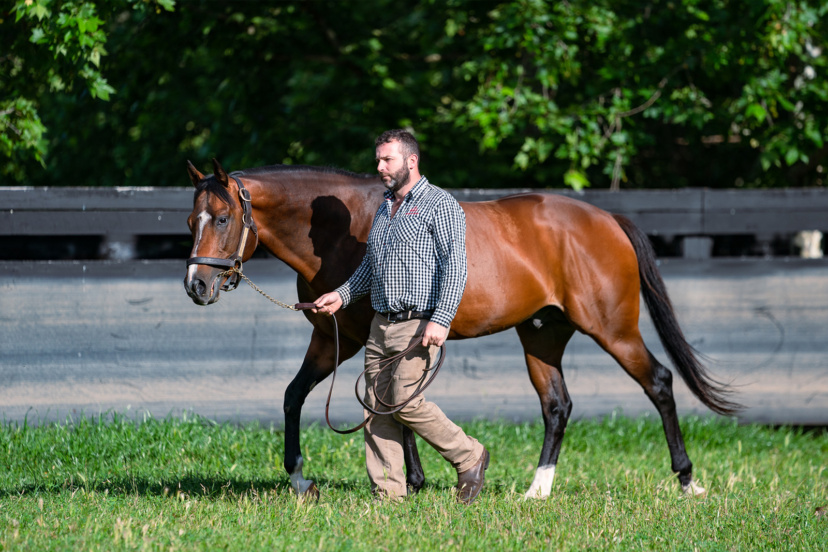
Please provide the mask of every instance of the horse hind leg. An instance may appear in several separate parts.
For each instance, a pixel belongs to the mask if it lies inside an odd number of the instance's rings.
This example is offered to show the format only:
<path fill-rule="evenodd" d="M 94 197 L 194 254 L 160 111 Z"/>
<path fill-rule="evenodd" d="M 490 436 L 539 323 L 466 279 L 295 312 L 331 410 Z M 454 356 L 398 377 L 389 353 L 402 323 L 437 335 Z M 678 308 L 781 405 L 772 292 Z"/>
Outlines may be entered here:
<path fill-rule="evenodd" d="M 568 322 L 559 309 L 551 307 L 541 311 L 516 328 L 523 347 L 530 379 L 540 399 L 545 430 L 544 440 L 538 465 L 532 482 L 523 499 L 546 498 L 550 495 L 565 430 L 572 408 L 572 403 L 565 384 L 561 366 L 564 349 L 574 332 L 573 326 Z"/>
<path fill-rule="evenodd" d="M 415 434 L 411 429 L 403 424 L 403 452 L 406 471 L 406 482 L 409 493 L 416 494 L 423 488 L 425 481 L 425 477 L 418 451 Z"/>
<path fill-rule="evenodd" d="M 673 376 L 670 370 L 660 363 L 645 346 L 637 327 L 631 332 L 623 339 L 616 338 L 612 342 L 593 336 L 596 341 L 615 359 L 630 376 L 638 382 L 659 413 L 670 453 L 672 470 L 677 474 L 684 493 L 696 496 L 704 496 L 707 491 L 693 480 L 692 471 L 692 464 L 687 453 L 678 418 L 672 387 Z"/>

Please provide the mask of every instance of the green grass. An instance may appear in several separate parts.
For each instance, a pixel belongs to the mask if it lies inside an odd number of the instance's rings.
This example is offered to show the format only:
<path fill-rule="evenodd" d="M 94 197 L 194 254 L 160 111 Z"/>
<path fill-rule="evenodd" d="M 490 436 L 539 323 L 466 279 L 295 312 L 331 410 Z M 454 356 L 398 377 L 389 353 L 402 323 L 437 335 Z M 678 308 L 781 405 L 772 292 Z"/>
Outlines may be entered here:
<path fill-rule="evenodd" d="M 815 509 L 828 505 L 828 432 L 748 426 L 711 418 L 685 418 L 681 422 L 697 478 L 710 492 L 705 499 L 684 498 L 670 466 L 660 422 L 654 417 L 573 422 L 568 428 L 552 494 L 548 501 L 522 501 L 522 495 L 531 481 L 542 441 L 542 425 L 481 422 L 462 425 L 493 453 L 486 485 L 477 503 L 466 508 L 453 501 L 454 471 L 429 446 L 420 444 L 428 484 L 420 494 L 399 504 L 372 502 L 365 473 L 361 434 L 343 437 L 318 426 L 302 431 L 307 477 L 316 480 L 322 494 L 319 502 L 297 502 L 282 467 L 283 437 L 281 430 L 255 425 L 218 425 L 202 418 L 136 420 L 113 415 L 105 420 L 71 422 L 34 427 L 6 424 L 0 431 L 0 550 L 518 550 L 828 550 L 828 516 L 816 516 Z"/>

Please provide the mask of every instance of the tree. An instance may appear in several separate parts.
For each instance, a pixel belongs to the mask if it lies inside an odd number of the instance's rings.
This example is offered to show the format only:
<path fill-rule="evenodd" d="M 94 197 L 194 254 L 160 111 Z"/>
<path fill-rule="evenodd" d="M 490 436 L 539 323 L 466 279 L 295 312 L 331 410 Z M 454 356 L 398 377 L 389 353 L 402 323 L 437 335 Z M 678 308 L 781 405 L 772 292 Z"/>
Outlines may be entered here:
<path fill-rule="evenodd" d="M 332 165 L 362 172 L 373 171 L 373 137 L 389 127 L 412 127 L 423 144 L 423 169 L 437 184 L 460 187 L 631 187 L 820 185 L 828 132 L 826 7 L 818 3 L 759 0 L 747 4 L 718 0 L 583 1 L 517 0 L 422 0 L 401 6 L 398 1 L 287 0 L 255 2 L 188 0 L 185 10 L 165 11 L 172 3 L 128 0 L 74 2 L 16 1 L 15 17 L 25 5 L 27 17 L 0 22 L 1 43 L 14 53 L 0 62 L 5 70 L 21 59 L 24 63 L 0 83 L 0 99 L 29 99 L 37 120 L 19 105 L 15 132 L 0 131 L 18 141 L 5 169 L 35 185 L 183 185 L 187 158 L 209 172 L 209 159 L 216 156 L 230 169 L 277 163 Z M 43 45 L 30 42 L 39 21 L 31 6 L 47 6 L 57 15 L 72 8 L 95 24 L 83 26 L 84 43 L 76 56 L 56 54 L 65 36 L 45 26 Z M 41 148 L 23 147 L 23 119 L 50 128 L 29 141 Z M 50 88 L 51 70 L 61 78 Z"/>
<path fill-rule="evenodd" d="M 45 136 L 47 129 L 39 114 L 40 99 L 47 94 L 70 92 L 79 88 L 92 97 L 106 101 L 114 91 L 100 71 L 101 60 L 106 54 L 106 36 L 102 27 L 105 21 L 98 15 L 106 17 L 118 9 L 124 9 L 131 4 L 134 9 L 143 9 L 150 4 L 145 0 L 126 0 L 105 2 L 45 0 L 16 0 L 12 7 L 0 20 L 3 51 L 8 52 L 0 61 L 3 76 L 0 82 L 0 155 L 6 159 L 0 168 L 3 174 L 10 174 L 20 180 L 25 177 L 24 160 L 30 157 L 42 165 L 49 146 Z M 155 4 L 171 11 L 175 0 L 158 0 Z"/>
<path fill-rule="evenodd" d="M 828 73 L 825 45 L 828 4 L 769 0 L 739 4 L 725 0 L 679 0 L 639 2 L 518 0 L 501 4 L 487 14 L 488 25 L 476 25 L 469 39 L 477 45 L 477 55 L 463 63 L 457 71 L 479 85 L 472 97 L 455 97 L 443 116 L 461 128 L 479 134 L 484 152 L 512 140 L 522 141 L 514 157 L 515 167 L 525 170 L 556 158 L 569 164 L 563 180 L 575 189 L 609 179 L 615 188 L 639 171 L 639 185 L 654 174 L 644 166 L 660 155 L 667 169 L 673 160 L 686 168 L 714 155 L 731 168 L 715 176 L 732 179 L 727 183 L 782 184 L 796 174 L 818 180 L 819 161 L 826 155 L 828 80 L 816 76 Z M 468 21 L 463 4 L 456 4 L 446 29 L 451 35 L 466 29 Z M 742 162 L 725 161 L 736 152 Z M 712 144 L 723 144 L 713 153 Z M 793 171 L 774 171 L 787 166 Z"/>

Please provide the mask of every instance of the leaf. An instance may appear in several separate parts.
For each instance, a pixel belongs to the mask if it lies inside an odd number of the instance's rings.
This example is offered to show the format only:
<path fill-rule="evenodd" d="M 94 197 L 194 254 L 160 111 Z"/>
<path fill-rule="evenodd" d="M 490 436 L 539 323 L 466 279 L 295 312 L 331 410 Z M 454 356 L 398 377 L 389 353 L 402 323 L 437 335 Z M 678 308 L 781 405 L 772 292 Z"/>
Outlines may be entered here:
<path fill-rule="evenodd" d="M 32 31 L 32 33 L 30 38 L 30 42 L 37 44 L 45 42 L 45 37 L 44 39 L 45 33 L 41 27 L 35 27 Z"/>
<path fill-rule="evenodd" d="M 564 176 L 564 183 L 576 191 L 579 191 L 586 187 L 590 186 L 589 180 L 583 172 L 573 169 L 569 169 Z"/>
<path fill-rule="evenodd" d="M 693 13 L 696 17 L 704 21 L 710 21 L 710 16 L 705 12 L 697 9 L 693 11 Z"/>
<path fill-rule="evenodd" d="M 796 109 L 794 104 L 786 99 L 785 97 L 779 96 L 778 101 L 782 107 L 789 111 L 793 112 Z"/>
<path fill-rule="evenodd" d="M 757 103 L 755 103 L 748 106 L 745 112 L 746 116 L 755 118 L 757 122 L 764 121 L 767 115 L 767 112 L 763 106 Z"/>
<path fill-rule="evenodd" d="M 452 19 L 447 19 L 445 25 L 445 32 L 448 37 L 452 37 L 456 35 L 459 28 L 456 22 Z"/>
<path fill-rule="evenodd" d="M 34 9 L 34 13 L 37 18 L 41 20 L 49 14 L 49 10 L 45 5 L 38 3 Z"/>
<path fill-rule="evenodd" d="M 785 155 L 785 159 L 786 163 L 790 166 L 794 164 L 799 160 L 800 156 L 800 152 L 795 148 L 790 148 Z"/>

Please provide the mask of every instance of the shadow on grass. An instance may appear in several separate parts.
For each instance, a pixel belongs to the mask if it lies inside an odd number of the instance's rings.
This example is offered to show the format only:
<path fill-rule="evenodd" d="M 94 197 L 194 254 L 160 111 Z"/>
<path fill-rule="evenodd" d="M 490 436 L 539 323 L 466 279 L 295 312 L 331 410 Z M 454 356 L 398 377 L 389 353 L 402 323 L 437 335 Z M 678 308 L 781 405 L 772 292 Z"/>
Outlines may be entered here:
<path fill-rule="evenodd" d="M 193 475 L 180 478 L 157 479 L 121 477 L 87 482 L 70 480 L 59 483 L 30 484 L 10 489 L 0 489 L 0 499 L 37 494 L 57 494 L 80 491 L 118 496 L 169 497 L 174 499 L 184 497 L 195 497 L 211 500 L 236 499 L 246 495 L 258 496 L 276 492 L 277 495 L 292 495 L 293 491 L 287 478 L 273 479 L 255 478 L 251 479 L 202 476 Z M 323 494 L 330 491 L 358 495 L 370 495 L 370 487 L 368 479 L 348 480 L 333 480 L 315 477 L 314 481 Z M 421 492 L 429 490 L 441 492 L 454 488 L 451 484 L 426 481 Z M 503 485 L 489 484 L 490 488 L 499 487 Z"/>
<path fill-rule="evenodd" d="M 246 495 L 261 495 L 275 492 L 277 494 L 293 494 L 288 478 L 272 479 L 251 479 L 202 476 L 193 475 L 180 478 L 156 479 L 122 477 L 93 481 L 68 480 L 61 483 L 29 484 L 10 489 L 0 489 L 0 499 L 23 496 L 38 493 L 56 494 L 81 491 L 99 493 L 114 496 L 130 496 L 134 495 L 178 498 L 182 496 L 215 499 L 236 498 Z M 315 478 L 315 483 L 321 490 L 334 490 L 347 493 L 363 494 L 368 492 L 369 485 L 367 480 L 344 481 Z"/>

